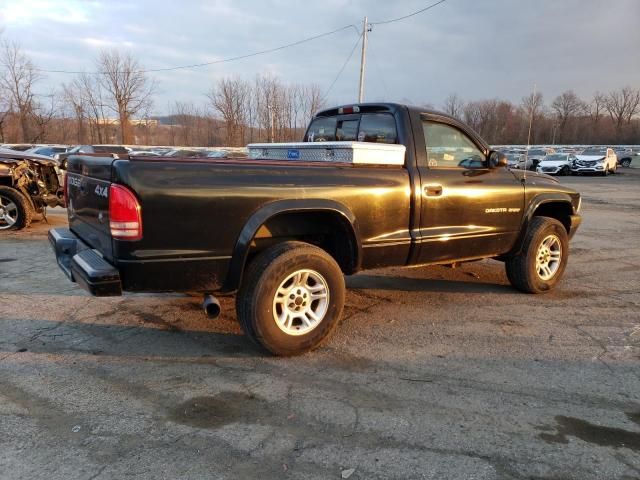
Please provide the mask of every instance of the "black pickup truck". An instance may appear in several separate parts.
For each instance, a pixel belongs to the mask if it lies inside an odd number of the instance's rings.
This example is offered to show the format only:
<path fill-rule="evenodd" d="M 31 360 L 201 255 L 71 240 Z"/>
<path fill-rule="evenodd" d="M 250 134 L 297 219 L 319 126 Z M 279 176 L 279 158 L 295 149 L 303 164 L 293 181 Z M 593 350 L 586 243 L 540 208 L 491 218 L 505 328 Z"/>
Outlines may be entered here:
<path fill-rule="evenodd" d="M 179 291 L 208 293 L 210 311 L 216 311 L 212 292 L 236 293 L 237 317 L 246 335 L 275 355 L 294 355 L 313 349 L 335 328 L 341 316 L 345 295 L 344 275 L 378 267 L 445 264 L 492 258 L 504 261 L 509 281 L 522 292 L 539 293 L 552 289 L 563 275 L 569 254 L 568 242 L 580 224 L 580 195 L 549 176 L 506 168 L 506 160 L 466 125 L 444 114 L 403 105 L 386 103 L 352 105 L 320 111 L 309 125 L 304 141 L 362 141 L 405 145 L 405 165 L 372 165 L 335 162 L 255 158 L 235 159 L 192 159 L 116 156 L 69 156 L 66 187 L 69 227 L 50 230 L 49 237 L 62 271 L 93 295 L 121 295 L 122 291 Z"/>

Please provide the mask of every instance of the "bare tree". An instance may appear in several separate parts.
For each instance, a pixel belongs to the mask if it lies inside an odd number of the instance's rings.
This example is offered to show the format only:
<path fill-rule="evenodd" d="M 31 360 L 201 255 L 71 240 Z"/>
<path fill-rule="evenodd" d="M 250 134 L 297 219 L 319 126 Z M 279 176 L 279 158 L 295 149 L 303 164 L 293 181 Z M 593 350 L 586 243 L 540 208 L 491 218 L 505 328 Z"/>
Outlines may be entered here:
<path fill-rule="evenodd" d="M 602 116 L 605 106 L 606 100 L 606 96 L 600 92 L 596 92 L 593 97 L 587 108 L 589 117 L 594 125 L 598 124 Z"/>
<path fill-rule="evenodd" d="M 21 131 L 21 141 L 26 142 L 32 141 L 31 123 L 35 105 L 34 85 L 42 78 L 30 59 L 23 53 L 19 45 L 15 42 L 3 41 L 0 47 L 0 65 L 2 69 L 0 76 L 0 86 L 10 99 L 10 104 L 17 109 Z"/>
<path fill-rule="evenodd" d="M 443 106 L 444 112 L 452 116 L 457 118 L 461 118 L 463 114 L 464 108 L 464 101 L 455 93 L 451 93 L 445 100 Z"/>
<path fill-rule="evenodd" d="M 225 123 L 226 129 L 226 138 L 227 146 L 240 146 L 244 141 L 244 135 L 248 117 L 247 101 L 251 93 L 251 87 L 247 82 L 237 77 L 235 78 L 224 78 L 218 81 L 212 88 L 207 95 L 211 105 L 216 112 L 221 116 Z"/>
<path fill-rule="evenodd" d="M 32 120 L 33 126 L 32 131 L 31 142 L 34 143 L 43 142 L 47 139 L 48 129 L 53 122 L 56 114 L 56 95 L 53 93 L 46 96 L 42 96 L 43 100 L 41 101 L 34 102 L 34 107 L 32 110 Z"/>
<path fill-rule="evenodd" d="M 87 74 L 80 74 L 65 90 L 70 96 L 74 105 L 74 109 L 80 110 L 88 119 L 91 141 L 94 143 L 106 143 L 106 128 L 107 122 L 105 94 L 100 81 L 96 76 Z"/>
<path fill-rule="evenodd" d="M 80 144 L 85 143 L 86 137 L 85 126 L 88 115 L 88 106 L 86 102 L 86 98 L 82 92 L 80 83 L 77 79 L 69 83 L 62 85 L 62 94 L 66 107 L 70 109 L 75 119 L 75 127 L 76 131 L 75 136 L 75 141 Z"/>
<path fill-rule="evenodd" d="M 315 114 L 322 108 L 323 108 L 325 103 L 321 87 L 317 84 L 312 84 L 301 87 L 302 103 L 302 114 L 303 116 L 301 120 L 303 129 L 309 123 Z"/>
<path fill-rule="evenodd" d="M 536 138 L 537 130 L 536 123 L 539 116 L 543 113 L 544 107 L 543 95 L 539 92 L 535 93 L 532 93 L 522 98 L 521 106 L 525 114 L 525 118 L 529 126 L 530 124 L 530 135 L 526 136 L 534 143 Z"/>
<path fill-rule="evenodd" d="M 640 107 L 640 91 L 627 86 L 611 92 L 606 96 L 605 103 L 605 107 L 615 125 L 616 139 L 621 140 L 623 127 L 625 122 L 629 123 Z"/>
<path fill-rule="evenodd" d="M 281 108 L 280 101 L 282 88 L 281 83 L 277 78 L 270 76 L 258 76 L 255 83 L 254 92 L 256 99 L 256 120 L 259 130 L 263 130 L 270 142 L 276 141 L 277 135 L 277 124 Z"/>
<path fill-rule="evenodd" d="M 557 96 L 551 104 L 551 108 L 555 113 L 558 121 L 557 125 L 559 132 L 558 138 L 561 142 L 566 140 L 566 128 L 571 119 L 584 111 L 586 107 L 584 103 L 572 90 L 568 90 Z"/>
<path fill-rule="evenodd" d="M 124 144 L 132 143 L 132 138 L 130 124 L 130 119 L 140 112 L 145 110 L 152 101 L 152 95 L 156 85 L 147 78 L 138 61 L 129 53 L 122 53 L 115 50 L 101 52 L 96 62 L 100 74 L 99 79 L 100 85 L 107 95 L 109 101 L 107 105 L 118 117 L 120 128 L 120 142 Z"/>

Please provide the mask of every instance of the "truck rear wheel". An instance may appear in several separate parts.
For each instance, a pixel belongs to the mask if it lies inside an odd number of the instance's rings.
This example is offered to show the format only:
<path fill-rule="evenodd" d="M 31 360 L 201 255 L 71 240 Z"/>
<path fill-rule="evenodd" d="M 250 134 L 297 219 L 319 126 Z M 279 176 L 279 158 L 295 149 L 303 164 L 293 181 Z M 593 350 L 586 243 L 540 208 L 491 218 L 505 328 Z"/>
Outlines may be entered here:
<path fill-rule="evenodd" d="M 505 263 L 507 276 L 511 284 L 517 289 L 527 293 L 542 293 L 553 289 L 560 280 L 565 270 L 568 258 L 568 236 L 564 226 L 556 219 L 540 216 L 532 219 L 526 234 L 521 254 L 509 258 Z"/>
<path fill-rule="evenodd" d="M 13 188 L 4 186 L 0 186 L 0 230 L 18 230 L 29 226 L 31 222 L 34 213 L 33 208 L 29 200 L 19 191 Z"/>
<path fill-rule="evenodd" d="M 283 242 L 260 253 L 249 265 L 236 299 L 237 316 L 243 330 L 253 341 L 273 354 L 283 356 L 299 355 L 315 348 L 336 328 L 341 316 L 345 297 L 345 283 L 341 270 L 333 258 L 322 249 L 303 242 Z"/>

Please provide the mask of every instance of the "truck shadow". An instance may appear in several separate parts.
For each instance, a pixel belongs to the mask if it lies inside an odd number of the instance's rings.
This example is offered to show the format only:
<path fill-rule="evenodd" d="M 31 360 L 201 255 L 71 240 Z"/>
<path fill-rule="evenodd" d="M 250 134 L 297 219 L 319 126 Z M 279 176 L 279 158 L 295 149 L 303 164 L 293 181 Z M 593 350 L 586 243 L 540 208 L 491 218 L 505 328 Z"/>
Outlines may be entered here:
<path fill-rule="evenodd" d="M 359 274 L 354 276 L 346 277 L 346 284 L 348 289 L 377 290 L 386 290 L 420 292 L 449 293 L 491 293 L 514 294 L 515 290 L 511 286 L 492 283 L 473 281 L 435 279 L 413 278 L 393 276 Z"/>
<path fill-rule="evenodd" d="M 161 329 L 144 325 L 104 325 L 92 323 L 62 322 L 31 320 L 33 331 L 44 332 L 19 341 L 9 347 L 0 348 L 0 357 L 27 355 L 49 355 L 60 356 L 116 358 L 131 361 L 142 361 L 194 363 L 212 363 L 221 358 L 246 358 L 263 357 L 267 354 L 254 346 L 243 334 L 230 332 L 196 331 L 178 328 Z"/>

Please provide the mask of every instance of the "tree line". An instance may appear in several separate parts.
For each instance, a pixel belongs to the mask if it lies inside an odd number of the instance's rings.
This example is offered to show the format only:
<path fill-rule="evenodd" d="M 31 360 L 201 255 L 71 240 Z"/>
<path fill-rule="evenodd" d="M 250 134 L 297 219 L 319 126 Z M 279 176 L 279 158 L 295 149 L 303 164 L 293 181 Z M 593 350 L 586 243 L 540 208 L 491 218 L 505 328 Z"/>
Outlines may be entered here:
<path fill-rule="evenodd" d="M 202 102 L 175 102 L 168 106 L 168 115 L 160 118 L 150 116 L 158 86 L 133 55 L 115 50 L 102 50 L 94 61 L 95 72 L 78 74 L 46 94 L 39 91 L 45 76 L 16 42 L 5 40 L 0 43 L 0 143 L 28 143 L 97 144 L 106 143 L 201 146 L 242 146 L 252 142 L 285 141 L 299 140 L 313 114 L 328 104 L 317 84 L 290 84 L 270 75 L 258 75 L 254 80 L 232 77 L 218 79 L 202 96 Z M 572 90 L 565 91 L 546 104 L 542 93 L 532 93 L 517 103 L 501 99 L 465 100 L 455 93 L 448 96 L 439 109 L 466 122 L 492 144 L 587 144 L 640 144 L 640 89 L 626 86 L 609 92 L 596 92 L 591 99 L 582 99 Z"/>
<path fill-rule="evenodd" d="M 606 93 L 596 92 L 591 99 L 582 99 L 572 90 L 568 90 L 553 98 L 550 104 L 546 104 L 542 93 L 538 92 L 523 97 L 519 104 L 499 99 L 465 101 L 455 93 L 448 96 L 442 107 L 443 111 L 461 119 L 467 123 L 492 144 L 587 144 L 640 144 L 640 120 L 637 116 L 640 112 L 640 90 L 626 86 Z"/>

